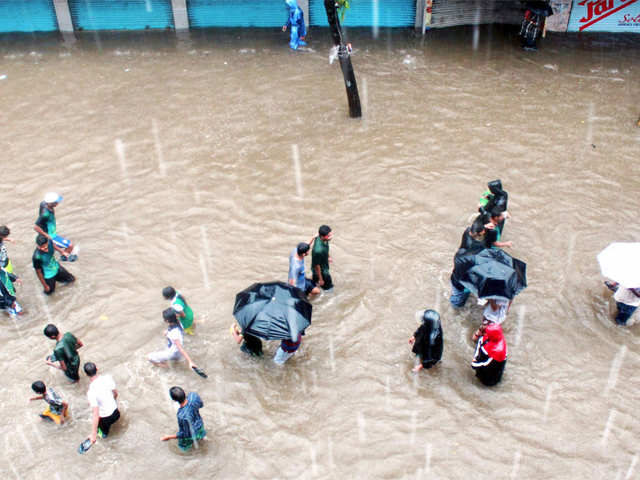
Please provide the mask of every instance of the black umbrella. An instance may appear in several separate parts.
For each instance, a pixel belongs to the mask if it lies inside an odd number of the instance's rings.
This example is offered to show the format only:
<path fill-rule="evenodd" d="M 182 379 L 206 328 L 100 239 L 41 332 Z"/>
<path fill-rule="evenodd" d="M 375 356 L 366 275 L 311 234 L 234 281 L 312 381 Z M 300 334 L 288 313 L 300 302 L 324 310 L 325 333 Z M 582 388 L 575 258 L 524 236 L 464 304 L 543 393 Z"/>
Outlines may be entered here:
<path fill-rule="evenodd" d="M 456 255 L 453 275 L 457 281 L 472 292 L 479 298 L 512 299 L 527 286 L 526 275 L 526 263 L 512 257 L 502 250 L 494 248 L 482 248 L 480 249 L 460 250 Z"/>
<path fill-rule="evenodd" d="M 312 306 L 307 300 L 302 290 L 282 282 L 270 282 L 268 283 L 256 283 L 237 294 L 233 314 L 244 332 L 268 340 L 278 340 L 289 339 L 296 342 L 300 333 L 304 334 L 305 329 L 311 324 Z"/>

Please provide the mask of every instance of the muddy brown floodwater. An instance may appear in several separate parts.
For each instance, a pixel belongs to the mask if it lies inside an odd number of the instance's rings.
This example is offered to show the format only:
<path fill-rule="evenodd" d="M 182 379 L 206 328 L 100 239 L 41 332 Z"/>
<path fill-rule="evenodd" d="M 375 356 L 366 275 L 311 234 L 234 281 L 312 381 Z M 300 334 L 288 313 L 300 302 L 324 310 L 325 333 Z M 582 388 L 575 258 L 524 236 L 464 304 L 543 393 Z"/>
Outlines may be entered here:
<path fill-rule="evenodd" d="M 24 283 L 17 295 L 28 312 L 15 323 L 5 316 L 1 333 L 2 471 L 7 478 L 397 478 L 637 479 L 638 475 L 640 328 L 615 326 L 595 255 L 611 241 L 638 241 L 640 113 L 640 36 L 549 34 L 536 54 L 522 52 L 510 28 L 479 28 L 462 28 L 430 32 L 425 41 L 406 32 L 350 32 L 364 113 L 362 120 L 350 120 L 339 66 L 328 64 L 329 32 L 313 30 L 308 52 L 289 52 L 284 34 L 260 31 L 214 31 L 178 41 L 170 34 L 84 35 L 72 46 L 51 37 L 1 37 L 0 47 L 0 158 L 3 183 L 1 220 L 12 228 L 11 258 Z M 502 383 L 492 390 L 479 385 L 469 365 L 474 348 L 469 337 L 480 322 L 481 308 L 471 302 L 459 312 L 450 308 L 448 278 L 459 239 L 488 180 L 500 177 L 511 198 L 505 239 L 515 242 L 510 252 L 528 263 L 529 287 L 517 297 L 504 328 L 511 353 Z M 297 355 L 281 369 L 269 360 L 278 345 L 268 343 L 264 360 L 246 359 L 228 334 L 235 293 L 256 281 L 286 280 L 289 251 L 324 223 L 332 225 L 335 291 L 314 301 L 313 322 Z M 85 344 L 80 356 L 115 377 L 123 416 L 111 436 L 80 457 L 75 449 L 91 430 L 86 377 L 73 386 L 43 362 L 53 345 L 41 332 L 48 321 L 76 334 Z M 31 266 L 34 221 L 41 196 L 54 189 L 66 197 L 57 212 L 59 230 L 80 246 L 80 260 L 68 266 L 79 281 L 45 298 Z M 147 364 L 146 354 L 163 346 L 162 287 L 170 284 L 183 291 L 201 323 L 185 347 L 210 376 L 204 381 L 181 365 L 159 370 Z M 175 407 L 166 390 L 174 384 L 201 393 L 208 437 L 199 450 L 184 455 L 160 437 L 176 430 Z M 415 312 L 428 306 L 441 311 L 445 338 L 444 359 L 438 367 L 415 376 L 407 340 L 416 327 Z M 60 428 L 40 422 L 41 404 L 28 403 L 31 382 L 38 379 L 60 389 L 71 406 L 72 420 Z"/>

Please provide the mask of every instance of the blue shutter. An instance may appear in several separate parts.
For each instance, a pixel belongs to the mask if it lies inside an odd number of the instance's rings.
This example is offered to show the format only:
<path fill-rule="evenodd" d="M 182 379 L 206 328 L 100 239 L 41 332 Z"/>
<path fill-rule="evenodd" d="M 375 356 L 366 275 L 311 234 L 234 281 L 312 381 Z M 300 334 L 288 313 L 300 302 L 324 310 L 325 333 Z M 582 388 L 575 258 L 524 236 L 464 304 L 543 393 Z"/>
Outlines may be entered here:
<path fill-rule="evenodd" d="M 173 28 L 173 15 L 171 5 L 171 0 L 69 0 L 69 6 L 75 30 L 133 30 Z"/>
<path fill-rule="evenodd" d="M 345 18 L 343 24 L 348 27 L 373 27 L 376 22 L 379 27 L 415 27 L 415 12 L 416 4 L 415 0 L 350 0 L 350 8 L 346 10 Z M 310 20 L 310 25 L 315 26 L 328 26 L 325 7 L 323 0 L 309 0 Z M 377 22 L 373 21 L 377 18 Z"/>
<path fill-rule="evenodd" d="M 190 28 L 219 27 L 278 27 L 286 24 L 288 17 L 288 8 L 283 0 L 187 0 L 187 6 Z"/>
<path fill-rule="evenodd" d="M 0 32 L 25 32 L 48 31 L 58 31 L 57 19 L 53 4 L 53 0 L 0 0 Z"/>

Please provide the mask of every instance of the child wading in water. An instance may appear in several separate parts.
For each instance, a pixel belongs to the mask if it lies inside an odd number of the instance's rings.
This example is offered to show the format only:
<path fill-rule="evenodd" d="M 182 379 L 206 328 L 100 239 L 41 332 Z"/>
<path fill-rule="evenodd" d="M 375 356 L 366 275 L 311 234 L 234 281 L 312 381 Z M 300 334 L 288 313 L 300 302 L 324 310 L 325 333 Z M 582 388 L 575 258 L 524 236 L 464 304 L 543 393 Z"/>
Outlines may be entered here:
<path fill-rule="evenodd" d="M 191 308 L 187 303 L 183 295 L 170 286 L 166 286 L 162 291 L 163 297 L 166 299 L 171 301 L 171 306 L 173 309 L 184 332 L 190 335 L 193 335 L 195 326 L 193 310 Z"/>
<path fill-rule="evenodd" d="M 39 415 L 44 419 L 53 421 L 58 425 L 63 424 L 68 416 L 68 404 L 51 388 L 47 388 L 45 384 L 41 381 L 32 382 L 31 389 L 39 395 L 28 399 L 31 401 L 43 399 L 47 404 L 46 410 Z"/>

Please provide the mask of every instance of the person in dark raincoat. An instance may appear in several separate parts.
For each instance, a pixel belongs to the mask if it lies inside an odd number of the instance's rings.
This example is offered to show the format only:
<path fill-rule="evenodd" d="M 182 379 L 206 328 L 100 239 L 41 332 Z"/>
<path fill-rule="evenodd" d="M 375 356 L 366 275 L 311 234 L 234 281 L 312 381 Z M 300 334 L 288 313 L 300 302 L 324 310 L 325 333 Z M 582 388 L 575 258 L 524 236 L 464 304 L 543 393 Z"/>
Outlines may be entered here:
<path fill-rule="evenodd" d="M 420 360 L 420 363 L 414 367 L 413 372 L 416 373 L 425 368 L 429 369 L 441 360 L 443 349 L 443 334 L 440 320 L 440 316 L 435 310 L 429 309 L 423 313 L 422 323 L 409 340 L 409 345 L 413 345 L 412 352 L 416 354 Z"/>
<path fill-rule="evenodd" d="M 507 346 L 501 326 L 496 323 L 492 323 L 483 328 L 482 336 L 477 341 L 476 348 L 471 365 L 480 381 L 487 386 L 493 386 L 500 382 L 506 364 L 507 356 Z"/>
<path fill-rule="evenodd" d="M 286 24 L 282 28 L 284 33 L 289 27 L 290 31 L 290 40 L 289 45 L 291 49 L 297 50 L 299 46 L 304 46 L 307 44 L 304 40 L 306 36 L 306 28 L 304 18 L 304 14 L 302 10 L 298 5 L 296 0 L 285 0 L 286 5 L 289 7 L 289 16 Z"/>
<path fill-rule="evenodd" d="M 521 29 L 519 34 L 522 40 L 522 49 L 529 51 L 533 51 L 537 50 L 536 41 L 544 30 L 544 26 L 546 21 L 546 17 L 553 14 L 553 10 L 547 2 L 543 1 L 527 2 L 523 20 L 521 25 Z"/>

